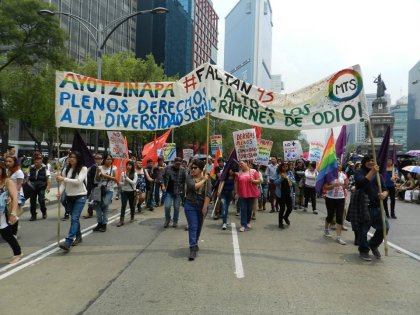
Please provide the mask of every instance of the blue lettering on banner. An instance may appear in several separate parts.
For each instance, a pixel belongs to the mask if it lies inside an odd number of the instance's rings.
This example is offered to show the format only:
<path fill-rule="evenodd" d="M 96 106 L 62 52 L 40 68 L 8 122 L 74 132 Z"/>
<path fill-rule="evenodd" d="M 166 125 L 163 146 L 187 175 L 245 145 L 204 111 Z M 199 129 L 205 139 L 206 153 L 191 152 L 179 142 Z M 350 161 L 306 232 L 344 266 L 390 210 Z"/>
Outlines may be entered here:
<path fill-rule="evenodd" d="M 72 123 L 72 118 L 71 113 L 69 108 L 67 108 L 64 113 L 60 120 L 61 122 L 66 121 L 69 123 Z"/>

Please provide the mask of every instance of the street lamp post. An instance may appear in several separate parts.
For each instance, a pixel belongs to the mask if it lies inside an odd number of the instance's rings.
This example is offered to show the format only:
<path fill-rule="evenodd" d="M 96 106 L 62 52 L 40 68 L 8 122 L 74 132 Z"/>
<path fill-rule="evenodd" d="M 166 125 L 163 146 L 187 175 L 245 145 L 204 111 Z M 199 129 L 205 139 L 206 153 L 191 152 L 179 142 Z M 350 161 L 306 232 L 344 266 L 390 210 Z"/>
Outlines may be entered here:
<path fill-rule="evenodd" d="M 128 20 L 138 15 L 151 13 L 152 14 L 165 14 L 169 12 L 168 8 L 161 7 L 158 7 L 148 10 L 137 11 L 133 13 L 123 16 L 112 21 L 103 28 L 100 24 L 98 28 L 89 21 L 71 13 L 63 12 L 54 12 L 50 10 L 44 9 L 38 11 L 38 14 L 42 16 L 64 15 L 77 21 L 86 29 L 96 44 L 97 62 L 97 79 L 102 79 L 102 53 L 107 41 L 112 34 L 120 25 L 124 23 Z M 95 130 L 95 152 L 98 153 L 99 134 L 98 130 Z M 93 28 L 94 32 L 91 32 Z"/>

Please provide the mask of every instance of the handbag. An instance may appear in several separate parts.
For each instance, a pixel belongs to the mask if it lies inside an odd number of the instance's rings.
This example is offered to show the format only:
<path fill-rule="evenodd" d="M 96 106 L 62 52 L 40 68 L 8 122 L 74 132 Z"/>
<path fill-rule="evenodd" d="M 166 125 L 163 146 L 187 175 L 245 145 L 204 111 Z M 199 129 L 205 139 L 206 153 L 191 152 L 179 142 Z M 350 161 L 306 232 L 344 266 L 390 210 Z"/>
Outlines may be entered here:
<path fill-rule="evenodd" d="M 93 188 L 91 192 L 90 199 L 91 200 L 95 202 L 101 202 L 102 198 L 101 187 L 103 187 L 104 186 L 98 187 L 100 186 L 97 186 Z"/>
<path fill-rule="evenodd" d="M 25 200 L 30 198 L 31 195 L 34 190 L 28 182 L 24 182 L 22 185 L 23 195 L 25 199 Z"/>

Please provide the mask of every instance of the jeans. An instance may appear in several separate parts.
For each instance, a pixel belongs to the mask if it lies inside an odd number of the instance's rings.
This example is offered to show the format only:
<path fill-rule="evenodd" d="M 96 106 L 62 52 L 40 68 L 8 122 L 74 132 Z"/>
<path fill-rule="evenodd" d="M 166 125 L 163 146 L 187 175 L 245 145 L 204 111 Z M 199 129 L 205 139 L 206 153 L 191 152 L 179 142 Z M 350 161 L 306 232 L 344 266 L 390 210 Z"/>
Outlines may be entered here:
<path fill-rule="evenodd" d="M 222 219 L 224 224 L 227 224 L 228 210 L 233 196 L 233 192 L 230 190 L 224 191 L 224 189 L 221 193 L 220 199 L 222 214 Z"/>
<path fill-rule="evenodd" d="M 109 205 L 112 201 L 113 195 L 113 191 L 107 191 L 105 195 L 102 199 L 100 203 L 96 206 L 97 218 L 97 223 L 100 224 L 106 225 L 108 223 Z"/>
<path fill-rule="evenodd" d="M 125 217 L 126 205 L 127 207 L 127 201 L 128 201 L 130 209 L 130 212 L 131 216 L 134 216 L 135 212 L 134 197 L 134 191 L 127 191 L 121 190 L 121 212 L 120 217 L 123 218 Z"/>
<path fill-rule="evenodd" d="M 45 199 L 45 188 L 41 189 L 37 189 L 32 191 L 30 197 L 30 211 L 32 216 L 36 216 L 36 213 L 37 199 L 38 197 L 38 202 L 40 206 L 40 211 L 41 209 L 42 214 L 46 214 L 47 208 L 46 210 Z"/>
<path fill-rule="evenodd" d="M 395 216 L 395 205 L 396 191 L 395 187 L 387 187 L 388 191 L 388 194 L 387 198 L 383 200 L 384 208 L 387 217 L 389 217 L 388 202 L 388 198 L 390 199 L 391 215 L 391 216 Z"/>
<path fill-rule="evenodd" d="M 248 198 L 239 198 L 240 206 L 240 216 L 241 226 L 245 227 L 249 224 L 250 224 L 253 208 L 255 197 L 252 197 Z"/>
<path fill-rule="evenodd" d="M 173 222 L 176 223 L 178 222 L 179 214 L 179 210 L 181 202 L 181 196 L 179 195 L 175 195 L 172 193 L 167 193 L 165 199 L 164 203 L 165 211 L 165 218 L 168 223 L 171 219 L 171 208 L 172 202 L 174 209 Z"/>
<path fill-rule="evenodd" d="M 369 253 L 369 247 L 379 247 L 383 240 L 383 229 L 381 216 L 381 212 L 380 208 L 369 208 L 370 218 L 370 222 L 364 223 L 359 225 L 358 234 L 359 252 L 364 253 Z M 367 239 L 367 234 L 372 226 L 375 230 L 374 235 L 370 238 L 369 243 Z M 389 225 L 387 219 L 385 219 L 386 229 L 387 235 L 389 230 Z"/>
<path fill-rule="evenodd" d="M 2 237 L 9 245 L 12 248 L 14 256 L 19 255 L 21 255 L 21 248 L 15 236 L 14 237 L 14 232 L 13 225 L 9 225 L 3 229 L 0 229 L 0 233 Z"/>
<path fill-rule="evenodd" d="M 203 223 L 203 216 L 202 211 L 203 205 L 188 203 L 190 202 L 186 202 L 184 206 L 185 214 L 187 220 L 188 226 L 189 240 L 189 244 L 190 248 L 198 245 L 198 242 L 200 235 Z"/>
<path fill-rule="evenodd" d="M 81 236 L 80 221 L 80 216 L 85 205 L 87 198 L 86 196 L 81 196 L 73 200 L 72 198 L 67 198 L 66 204 L 66 208 L 69 214 L 70 214 L 71 222 L 70 228 L 67 236 L 65 240 L 66 244 L 71 245 L 74 240 L 76 236 Z"/>

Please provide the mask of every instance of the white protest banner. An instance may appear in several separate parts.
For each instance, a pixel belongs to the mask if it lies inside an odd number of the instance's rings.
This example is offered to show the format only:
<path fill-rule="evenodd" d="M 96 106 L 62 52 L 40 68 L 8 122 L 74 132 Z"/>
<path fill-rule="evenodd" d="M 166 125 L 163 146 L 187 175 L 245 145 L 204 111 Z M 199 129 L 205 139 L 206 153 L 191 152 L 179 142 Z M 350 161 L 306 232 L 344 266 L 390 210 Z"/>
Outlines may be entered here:
<path fill-rule="evenodd" d="M 183 160 L 184 160 L 188 162 L 189 162 L 192 157 L 193 157 L 194 153 L 193 149 L 183 149 Z"/>
<path fill-rule="evenodd" d="M 117 159 L 127 159 L 128 157 L 124 140 L 124 138 L 121 133 L 122 132 L 112 131 L 107 131 L 108 138 L 109 140 L 110 152 L 113 158 Z"/>
<path fill-rule="evenodd" d="M 163 157 L 165 161 L 172 161 L 175 159 L 176 155 L 176 143 L 165 143 L 162 148 L 162 150 L 161 152 Z"/>
<path fill-rule="evenodd" d="M 311 141 L 309 150 L 308 159 L 309 161 L 313 161 L 320 162 L 321 160 L 324 149 L 324 145 L 322 142 L 318 141 Z"/>
<path fill-rule="evenodd" d="M 169 129 L 198 121 L 205 118 L 207 112 L 219 119 L 236 121 L 266 128 L 296 130 L 326 128 L 361 122 L 369 119 L 360 67 L 357 65 L 337 72 L 309 86 L 289 94 L 280 94 L 263 89 L 238 79 L 213 65 L 203 64 L 176 82 L 115 82 L 98 79 L 70 72 L 56 71 L 56 102 L 55 109 L 56 127 L 63 127 L 110 130 L 129 130 L 133 131 Z"/>
<path fill-rule="evenodd" d="M 283 141 L 284 160 L 287 161 L 293 161 L 298 159 L 302 157 L 303 153 L 301 145 L 299 140 L 295 140 L 291 141 Z"/>
<path fill-rule="evenodd" d="M 212 154 L 213 155 L 215 156 L 219 147 L 223 155 L 223 139 L 222 135 L 211 135 L 210 138 L 210 146 Z"/>
<path fill-rule="evenodd" d="M 254 161 L 258 154 L 258 147 L 255 129 L 247 129 L 233 132 L 234 143 L 238 159 L 238 161 L 247 160 Z"/>
<path fill-rule="evenodd" d="M 258 142 L 258 155 L 254 162 L 255 164 L 259 165 L 263 165 L 267 166 L 269 163 L 271 151 L 273 145 L 273 141 L 261 139 L 259 139 Z"/>

